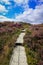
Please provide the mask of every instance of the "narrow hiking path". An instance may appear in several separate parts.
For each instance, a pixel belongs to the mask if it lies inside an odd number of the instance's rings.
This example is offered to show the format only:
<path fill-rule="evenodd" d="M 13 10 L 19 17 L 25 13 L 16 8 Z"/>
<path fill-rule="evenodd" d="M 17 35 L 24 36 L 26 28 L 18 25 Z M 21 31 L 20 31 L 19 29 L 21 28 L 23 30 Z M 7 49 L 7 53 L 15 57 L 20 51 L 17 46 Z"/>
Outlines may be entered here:
<path fill-rule="evenodd" d="M 13 51 L 12 58 L 11 56 L 10 64 L 8 65 L 28 65 L 27 62 L 26 56 L 25 49 L 23 46 L 19 45 L 17 45 Z M 16 43 L 19 44 L 23 44 L 23 38 L 25 34 L 25 31 L 21 33 L 17 39 Z"/>

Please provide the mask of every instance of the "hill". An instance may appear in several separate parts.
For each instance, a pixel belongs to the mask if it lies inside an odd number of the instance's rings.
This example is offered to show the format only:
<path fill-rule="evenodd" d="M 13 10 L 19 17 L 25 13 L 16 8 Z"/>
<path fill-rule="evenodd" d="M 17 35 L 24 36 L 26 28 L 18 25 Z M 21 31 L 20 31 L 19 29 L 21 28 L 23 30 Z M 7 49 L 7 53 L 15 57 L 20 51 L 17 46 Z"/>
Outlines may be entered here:
<path fill-rule="evenodd" d="M 15 46 L 15 42 L 18 36 L 22 31 L 22 30 L 26 29 L 26 34 L 24 38 L 24 44 L 26 52 L 27 57 L 27 61 L 29 65 L 43 65 L 43 24 L 33 25 L 29 23 L 20 22 L 16 22 L 4 21 L 5 22 L 0 22 L 0 65 L 9 65 L 9 62 L 12 54 L 12 50 L 13 50 Z"/>
<path fill-rule="evenodd" d="M 15 45 L 15 42 L 23 27 L 21 23 L 10 22 L 6 21 L 8 22 L 0 22 L 0 65 L 9 65 L 10 58 L 12 54 L 12 51 Z"/>
<path fill-rule="evenodd" d="M 26 34 L 24 38 L 24 42 L 26 49 L 27 61 L 29 65 L 43 65 L 43 24 L 39 24 L 37 25 L 31 25 L 28 29 Z"/>

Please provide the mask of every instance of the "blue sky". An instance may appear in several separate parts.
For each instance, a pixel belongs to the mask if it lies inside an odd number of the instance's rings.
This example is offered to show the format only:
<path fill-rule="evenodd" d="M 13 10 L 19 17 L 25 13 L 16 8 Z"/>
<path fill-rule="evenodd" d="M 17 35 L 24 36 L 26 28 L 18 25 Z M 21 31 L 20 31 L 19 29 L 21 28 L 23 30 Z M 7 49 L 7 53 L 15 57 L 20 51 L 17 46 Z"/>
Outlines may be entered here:
<path fill-rule="evenodd" d="M 20 21 L 32 23 L 34 24 L 35 22 L 35 24 L 39 23 L 43 23 L 43 0 L 0 0 L 0 21 Z"/>

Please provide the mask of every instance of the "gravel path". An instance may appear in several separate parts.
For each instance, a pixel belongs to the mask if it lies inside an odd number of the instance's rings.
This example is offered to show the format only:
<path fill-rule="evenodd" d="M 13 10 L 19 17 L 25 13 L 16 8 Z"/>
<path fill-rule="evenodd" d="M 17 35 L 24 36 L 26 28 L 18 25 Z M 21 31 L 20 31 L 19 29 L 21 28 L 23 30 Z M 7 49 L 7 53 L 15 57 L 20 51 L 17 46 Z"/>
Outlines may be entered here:
<path fill-rule="evenodd" d="M 25 48 L 22 46 L 16 46 L 13 51 L 12 58 L 11 56 L 10 64 L 8 65 L 27 65 L 27 61 L 26 57 Z M 23 44 L 23 38 L 25 34 L 26 33 L 21 33 L 18 38 L 16 42 L 16 43 L 20 43 Z"/>

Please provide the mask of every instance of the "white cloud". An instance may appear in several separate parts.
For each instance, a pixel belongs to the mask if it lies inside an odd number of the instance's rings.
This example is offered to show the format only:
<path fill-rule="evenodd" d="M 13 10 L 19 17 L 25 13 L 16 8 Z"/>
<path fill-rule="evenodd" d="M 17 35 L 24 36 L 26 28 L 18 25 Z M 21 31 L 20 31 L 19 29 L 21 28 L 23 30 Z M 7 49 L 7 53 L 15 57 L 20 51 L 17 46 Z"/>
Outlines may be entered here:
<path fill-rule="evenodd" d="M 24 2 L 24 0 L 14 0 L 14 2 L 17 2 L 15 3 L 20 4 Z"/>
<path fill-rule="evenodd" d="M 21 4 L 26 3 L 29 1 L 27 0 L 14 0 L 14 2 L 18 3 L 16 4 Z"/>
<path fill-rule="evenodd" d="M 21 4 L 24 9 L 24 12 L 22 14 L 16 15 L 15 19 L 10 19 L 4 16 L 0 16 L 0 21 L 25 21 L 31 23 L 43 23 L 43 4 L 36 6 L 36 8 L 35 9 L 29 8 L 28 1 L 30 0 L 15 0 L 13 1 L 17 4 L 15 5 L 18 6 L 16 5 L 21 6 Z M 0 6 L 0 12 L 4 12 L 4 13 L 8 11 L 9 10 L 6 10 L 5 6 L 1 5 Z M 1 1 L 7 3 L 5 4 L 10 4 L 9 0 L 1 0 Z M 40 1 L 39 5 L 42 1 L 43 3 L 43 0 L 38 0 L 39 3 Z M 31 1 L 32 1 L 33 0 L 31 0 Z M 35 0 L 35 1 L 36 1 L 37 0 Z M 13 18 L 13 17 L 12 16 L 12 18 Z"/>
<path fill-rule="evenodd" d="M 43 23 L 43 5 L 39 5 L 41 6 L 36 6 L 36 8 L 34 9 L 28 9 L 28 10 L 23 12 L 23 13 L 18 16 L 17 15 L 15 19 L 18 21 L 25 21 L 31 23 Z"/>
<path fill-rule="evenodd" d="M 30 9 L 24 11 L 22 14 L 16 15 L 15 19 L 10 19 L 6 17 L 1 15 L 0 17 L 0 21 L 21 21 L 30 23 L 34 24 L 35 22 L 35 24 L 39 23 L 43 23 L 43 5 L 39 5 L 41 6 L 36 6 L 36 8 L 34 9 L 30 8 L 32 9 L 28 8 Z"/>
<path fill-rule="evenodd" d="M 17 4 L 15 5 L 21 6 L 25 9 L 28 9 L 29 5 L 28 4 L 29 0 L 15 0 L 13 1 Z"/>
<path fill-rule="evenodd" d="M 8 6 L 7 7 L 8 10 L 11 9 L 11 5 L 12 7 L 10 0 L 0 0 L 1 5 L 2 4 L 5 3 L 5 5 L 10 5 Z M 11 1 L 12 1 L 13 0 L 11 0 Z"/>
<path fill-rule="evenodd" d="M 6 8 L 4 8 L 6 7 L 0 4 L 0 13 L 5 12 L 7 12 Z"/>
<path fill-rule="evenodd" d="M 4 2 L 6 4 L 10 4 L 9 0 L 1 0 L 0 2 L 3 3 Z"/>
<path fill-rule="evenodd" d="M 0 15 L 0 22 L 7 21 L 14 21 L 14 19 L 11 19 L 6 17 L 2 15 Z"/>

